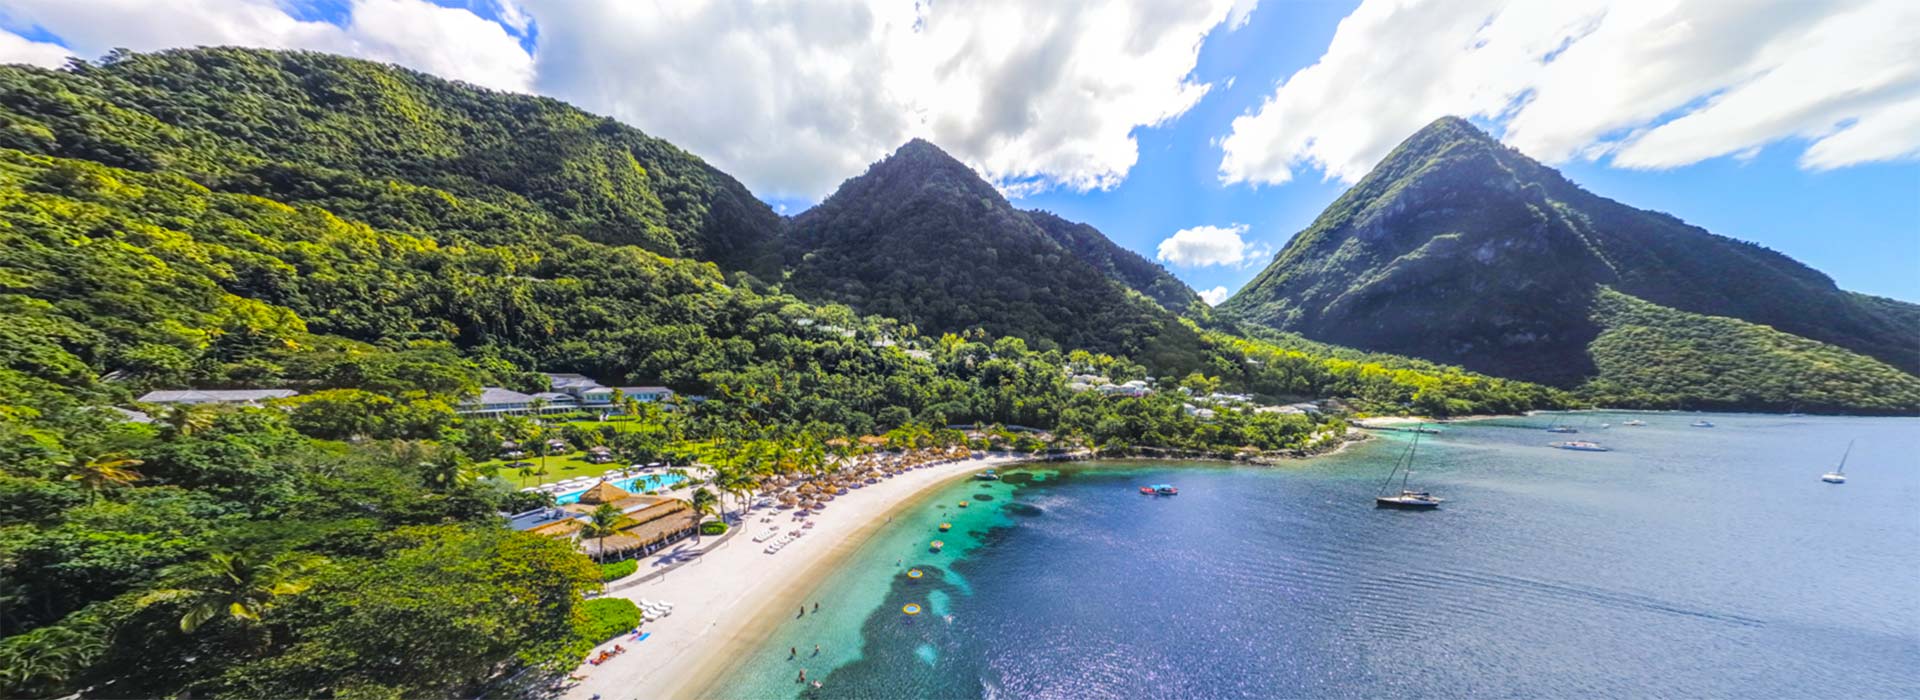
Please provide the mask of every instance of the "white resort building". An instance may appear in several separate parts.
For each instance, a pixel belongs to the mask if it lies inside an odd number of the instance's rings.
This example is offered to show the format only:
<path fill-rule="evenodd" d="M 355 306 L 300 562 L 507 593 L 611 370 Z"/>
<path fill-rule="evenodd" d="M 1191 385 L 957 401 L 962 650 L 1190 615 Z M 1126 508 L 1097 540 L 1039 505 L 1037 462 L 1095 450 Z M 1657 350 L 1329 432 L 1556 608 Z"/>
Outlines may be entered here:
<path fill-rule="evenodd" d="M 462 403 L 458 412 L 469 415 L 529 415 L 535 413 L 535 403 L 539 404 L 538 413 L 544 414 L 586 411 L 605 413 L 616 412 L 624 408 L 614 402 L 615 393 L 645 403 L 661 402 L 673 397 L 674 391 L 662 386 L 607 387 L 581 374 L 567 373 L 548 373 L 549 391 L 527 394 L 499 387 L 484 387 L 480 395 Z"/>

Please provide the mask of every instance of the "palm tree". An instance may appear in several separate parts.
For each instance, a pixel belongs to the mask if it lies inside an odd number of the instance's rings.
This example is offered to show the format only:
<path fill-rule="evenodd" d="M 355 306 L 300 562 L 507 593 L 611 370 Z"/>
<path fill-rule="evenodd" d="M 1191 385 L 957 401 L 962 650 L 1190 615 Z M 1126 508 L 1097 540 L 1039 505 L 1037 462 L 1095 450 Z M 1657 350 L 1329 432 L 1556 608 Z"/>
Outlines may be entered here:
<path fill-rule="evenodd" d="M 211 427 L 215 417 L 212 407 L 194 404 L 180 404 L 171 409 L 162 419 L 173 437 L 186 437 Z"/>
<path fill-rule="evenodd" d="M 523 485 L 526 485 L 526 480 L 534 475 L 537 468 L 537 466 L 527 462 L 526 466 L 522 466 L 518 470 L 519 475 L 521 476 Z"/>
<path fill-rule="evenodd" d="M 131 468 L 142 465 L 142 460 L 129 458 L 119 452 L 91 457 L 83 461 L 71 464 L 73 471 L 65 478 L 70 481 L 79 481 L 90 490 L 90 499 L 95 499 L 106 488 L 124 486 L 145 477 Z"/>
<path fill-rule="evenodd" d="M 184 604 L 186 610 L 180 621 L 180 629 L 188 634 L 223 614 L 243 626 L 257 623 L 281 598 L 300 594 L 312 587 L 316 570 L 327 562 L 324 557 L 289 551 L 262 562 L 245 553 L 214 553 L 207 559 L 176 567 L 168 576 L 174 586 L 153 591 L 138 599 L 138 606 L 172 602 Z"/>
<path fill-rule="evenodd" d="M 624 513 L 612 503 L 602 503 L 591 512 L 582 529 L 582 535 L 597 539 L 596 561 L 604 561 L 604 538 L 620 533 L 619 525 Z"/>
<path fill-rule="evenodd" d="M 704 487 L 693 492 L 690 501 L 690 505 L 696 516 L 696 525 L 695 530 L 697 540 L 701 533 L 699 525 L 708 515 L 713 515 L 716 509 L 717 498 Z"/>
<path fill-rule="evenodd" d="M 456 459 L 449 457 L 444 457 L 440 459 L 422 462 L 419 466 L 428 485 L 436 490 L 445 491 L 470 483 L 475 479 L 475 473 Z"/>

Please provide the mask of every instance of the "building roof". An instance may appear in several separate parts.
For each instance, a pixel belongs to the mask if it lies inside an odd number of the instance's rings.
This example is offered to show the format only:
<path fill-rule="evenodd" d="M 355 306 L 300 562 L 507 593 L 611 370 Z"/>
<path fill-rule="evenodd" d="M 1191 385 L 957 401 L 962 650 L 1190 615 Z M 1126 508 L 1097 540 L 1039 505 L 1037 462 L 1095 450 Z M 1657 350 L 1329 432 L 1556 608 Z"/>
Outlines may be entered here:
<path fill-rule="evenodd" d="M 625 395 L 648 394 L 669 394 L 673 393 L 671 389 L 663 386 L 631 386 L 627 387 L 616 387 Z"/>
<path fill-rule="evenodd" d="M 148 403 L 219 403 L 252 402 L 291 397 L 297 394 L 295 390 L 283 389 L 253 389 L 219 390 L 214 389 L 200 390 L 168 390 L 152 391 L 140 397 L 138 401 Z"/>
<path fill-rule="evenodd" d="M 540 392 L 531 395 L 531 398 L 541 399 L 550 403 L 557 402 L 577 402 L 576 398 L 569 394 L 554 392 Z"/>
<path fill-rule="evenodd" d="M 526 394 L 498 387 L 483 387 L 481 394 L 476 398 L 468 400 L 462 403 L 475 404 L 490 404 L 523 403 L 530 401 L 533 397 Z"/>
<path fill-rule="evenodd" d="M 610 482 L 603 480 L 585 492 L 581 494 L 578 502 L 582 504 L 595 505 L 616 502 L 634 495 L 630 492 L 615 486 Z"/>
<path fill-rule="evenodd" d="M 547 373 L 551 388 L 558 389 L 565 387 L 582 386 L 599 386 L 598 382 L 584 375 L 576 373 Z"/>
<path fill-rule="evenodd" d="M 598 556 L 603 545 L 606 553 L 617 553 L 639 548 L 665 539 L 675 533 L 690 529 L 696 525 L 699 517 L 682 501 L 661 498 L 659 503 L 629 515 L 632 524 L 623 526 L 620 534 L 607 537 L 604 542 L 591 538 L 583 539 L 581 545 L 587 554 Z"/>

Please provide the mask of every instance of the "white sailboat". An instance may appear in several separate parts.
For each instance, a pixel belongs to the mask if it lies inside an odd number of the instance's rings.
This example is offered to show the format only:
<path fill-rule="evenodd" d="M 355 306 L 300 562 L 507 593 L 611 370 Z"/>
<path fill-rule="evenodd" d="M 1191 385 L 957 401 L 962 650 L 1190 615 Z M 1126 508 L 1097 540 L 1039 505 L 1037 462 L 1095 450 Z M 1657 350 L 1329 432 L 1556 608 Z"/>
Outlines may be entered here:
<path fill-rule="evenodd" d="M 1822 475 L 1821 480 L 1826 483 L 1839 484 L 1845 483 L 1844 466 L 1851 451 L 1854 441 L 1850 440 L 1849 444 L 1844 452 L 1839 464 L 1836 469 Z"/>
<path fill-rule="evenodd" d="M 1407 451 L 1401 459 L 1396 460 L 1394 467 L 1382 485 L 1380 493 L 1376 495 L 1376 508 L 1385 508 L 1409 510 L 1429 510 L 1437 508 L 1442 500 L 1425 491 L 1412 490 L 1409 484 L 1415 451 L 1422 432 L 1416 431 Z M 1398 493 L 1388 494 L 1396 475 L 1402 477 Z"/>

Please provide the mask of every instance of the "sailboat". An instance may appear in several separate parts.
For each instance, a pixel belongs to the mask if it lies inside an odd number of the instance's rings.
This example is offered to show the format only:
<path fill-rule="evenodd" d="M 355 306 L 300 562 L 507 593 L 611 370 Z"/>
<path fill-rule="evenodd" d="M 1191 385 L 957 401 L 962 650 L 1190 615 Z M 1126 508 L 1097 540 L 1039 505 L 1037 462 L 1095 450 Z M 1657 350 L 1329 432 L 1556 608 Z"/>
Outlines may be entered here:
<path fill-rule="evenodd" d="M 1821 481 L 1828 483 L 1837 484 L 1845 483 L 1844 466 L 1846 462 L 1855 441 L 1850 440 L 1849 445 L 1843 453 L 1843 457 L 1836 469 L 1821 476 Z"/>
<path fill-rule="evenodd" d="M 1546 430 L 1550 433 L 1563 433 L 1568 434 L 1577 433 L 1580 431 L 1570 423 L 1558 423 L 1557 415 L 1554 420 Z"/>
<path fill-rule="evenodd" d="M 1407 451 L 1394 465 L 1376 497 L 1376 508 L 1386 508 L 1412 510 L 1429 510 L 1437 508 L 1442 500 L 1425 491 L 1412 490 L 1409 485 L 1415 452 L 1422 433 L 1416 431 Z M 1400 476 L 1401 482 L 1398 493 L 1389 494 L 1395 476 Z"/>

